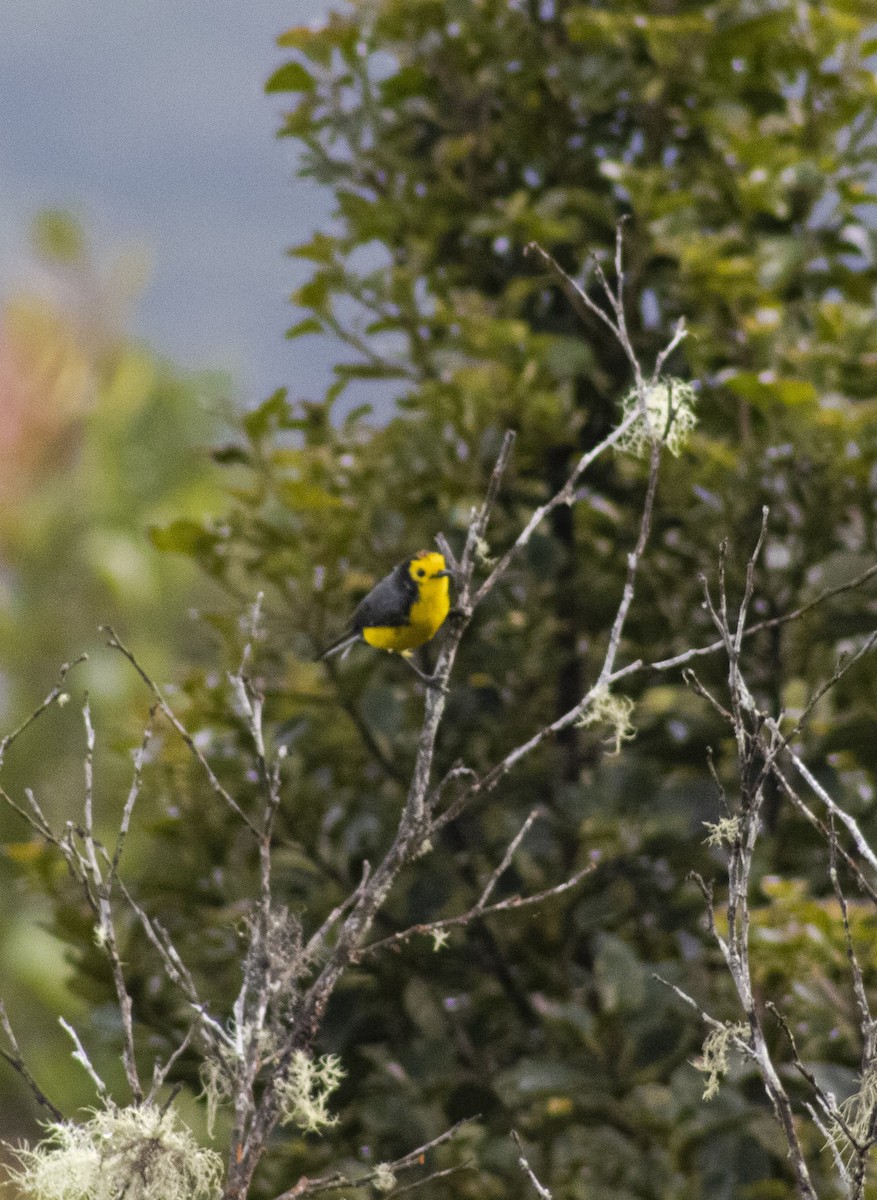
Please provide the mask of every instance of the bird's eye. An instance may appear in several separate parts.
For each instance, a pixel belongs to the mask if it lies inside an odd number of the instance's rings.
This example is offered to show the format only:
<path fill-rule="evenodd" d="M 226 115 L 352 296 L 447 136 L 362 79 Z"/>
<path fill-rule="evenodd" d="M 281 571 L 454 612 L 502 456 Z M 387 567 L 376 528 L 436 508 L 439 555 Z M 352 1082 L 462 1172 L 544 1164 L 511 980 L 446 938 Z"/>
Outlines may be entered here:
<path fill-rule="evenodd" d="M 425 575 L 425 569 L 421 568 L 419 569 L 418 569 L 416 573 L 419 578 L 423 578 Z"/>

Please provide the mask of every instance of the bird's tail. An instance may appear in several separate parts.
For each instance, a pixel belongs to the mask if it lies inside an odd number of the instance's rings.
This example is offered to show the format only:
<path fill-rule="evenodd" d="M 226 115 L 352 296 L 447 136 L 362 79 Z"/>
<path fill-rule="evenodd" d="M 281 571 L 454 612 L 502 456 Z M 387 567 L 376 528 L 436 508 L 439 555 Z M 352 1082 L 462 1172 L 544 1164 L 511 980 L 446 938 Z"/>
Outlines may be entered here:
<path fill-rule="evenodd" d="M 330 646 L 318 656 L 317 662 L 323 660 L 337 654 L 341 654 L 342 658 L 346 656 L 352 647 L 359 639 L 359 633 L 355 633 L 345 635 Z"/>

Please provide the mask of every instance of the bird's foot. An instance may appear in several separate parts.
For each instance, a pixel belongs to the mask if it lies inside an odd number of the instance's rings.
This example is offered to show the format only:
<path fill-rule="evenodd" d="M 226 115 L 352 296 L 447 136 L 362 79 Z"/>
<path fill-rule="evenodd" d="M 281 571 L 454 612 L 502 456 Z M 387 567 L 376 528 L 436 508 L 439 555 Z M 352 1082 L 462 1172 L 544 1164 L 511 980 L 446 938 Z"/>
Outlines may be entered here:
<path fill-rule="evenodd" d="M 435 674 L 428 674 L 420 669 L 409 657 L 410 652 L 400 655 L 410 668 L 427 687 L 437 689 L 441 691 L 446 695 L 450 692 L 446 683 L 437 678 Z"/>

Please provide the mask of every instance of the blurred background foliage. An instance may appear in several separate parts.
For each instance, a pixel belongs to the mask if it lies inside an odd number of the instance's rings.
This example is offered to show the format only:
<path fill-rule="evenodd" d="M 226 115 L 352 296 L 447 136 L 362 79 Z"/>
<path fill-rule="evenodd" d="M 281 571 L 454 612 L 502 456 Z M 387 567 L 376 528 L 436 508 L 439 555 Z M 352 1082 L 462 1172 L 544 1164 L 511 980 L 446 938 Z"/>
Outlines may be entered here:
<path fill-rule="evenodd" d="M 199 571 L 183 560 L 162 555 L 148 543 L 147 526 L 187 511 L 201 514 L 221 496 L 206 449 L 226 422 L 228 381 L 219 375 L 187 375 L 132 338 L 127 329 L 129 310 L 146 281 L 143 255 L 128 250 L 98 255 L 78 221 L 65 211 L 47 210 L 35 218 L 31 241 L 39 285 L 3 298 L 0 320 L 0 706 L 4 731 L 12 730 L 57 681 L 61 664 L 89 654 L 67 679 L 77 700 L 73 721 L 51 712 L 37 734 L 11 748 L 4 764 L 4 786 L 16 795 L 29 784 L 59 823 L 81 812 L 84 730 L 80 713 L 83 691 L 89 692 L 96 724 L 105 733 L 100 766 L 110 795 L 128 781 L 127 741 L 142 723 L 140 710 L 125 718 L 142 689 L 130 672 L 103 651 L 99 624 L 114 623 L 162 673 L 206 640 L 190 611 L 206 593 Z M 32 923 L 47 916 L 25 890 L 21 867 L 46 864 L 20 820 L 4 809 L 2 885 L 8 898 L 0 924 L 5 998 L 11 1012 L 23 1012 L 35 1068 L 47 1072 L 78 1103 L 90 1097 L 85 1076 L 70 1060 L 56 1014 L 76 1011 L 64 981 L 69 973 L 56 943 Z M 15 1076 L 0 1091 L 5 1136 L 33 1131 Z"/>
<path fill-rule="evenodd" d="M 95 467 L 84 451 L 49 471 L 58 531 L 79 512 L 68 500 L 74 477 L 91 507 L 87 523 L 146 557 L 145 526 L 168 561 L 197 563 L 214 588 L 199 628 L 221 648 L 208 666 L 183 669 L 175 584 L 125 596 L 127 622 L 152 670 L 176 679 L 175 703 L 241 804 L 257 804 L 256 775 L 222 668 L 240 660 L 242 608 L 263 588 L 267 612 L 259 660 L 275 741 L 289 750 L 277 859 L 279 892 L 311 928 L 350 890 L 387 844 L 398 816 L 422 712 L 421 691 L 398 661 L 362 650 L 337 665 L 313 662 L 365 591 L 396 562 L 443 532 L 458 546 L 507 426 L 518 431 L 517 456 L 490 533 L 492 554 L 505 549 L 531 511 L 563 481 L 576 455 L 610 430 L 631 380 L 625 361 L 597 321 L 585 328 L 523 250 L 535 238 L 576 274 L 593 251 L 609 269 L 616 222 L 623 215 L 630 334 L 647 365 L 681 315 L 692 332 L 669 366 L 698 386 L 700 426 L 687 450 L 663 466 L 652 540 L 624 641 L 625 658 L 653 661 L 713 638 L 698 575 L 714 578 L 719 542 L 731 538 L 729 584 L 737 591 L 767 503 L 771 517 L 753 614 L 770 619 L 872 565 L 877 441 L 874 213 L 876 4 L 658 0 L 363 0 L 279 38 L 291 58 L 267 83 L 290 103 L 281 133 L 301 142 L 305 172 L 334 193 L 333 223 L 291 252 L 314 265 L 289 337 L 334 332 L 343 357 L 327 395 L 304 400 L 281 389 L 216 440 L 209 486 L 191 447 L 209 435 L 192 381 L 167 383 L 178 426 L 144 419 L 158 394 L 141 383 L 140 402 L 94 423 Z M 259 1184 L 266 1197 L 325 1167 L 393 1159 L 463 1116 L 480 1116 L 440 1164 L 474 1158 L 477 1165 L 432 1188 L 439 1195 L 497 1197 L 527 1192 L 507 1131 L 519 1129 L 543 1182 L 564 1199 L 788 1196 L 786 1153 L 756 1078 L 739 1064 L 709 1105 L 693 1067 L 704 1032 L 651 975 L 679 981 L 718 1017 L 738 1018 L 728 978 L 701 926 L 702 902 L 685 877 L 692 867 L 721 884 L 722 856 L 702 840 L 719 807 L 705 764 L 708 745 L 733 798 L 736 762 L 729 733 L 673 674 L 631 677 L 638 739 L 612 757 L 601 729 L 576 729 L 531 757 L 400 880 L 377 932 L 466 910 L 533 805 L 546 809 L 503 881 L 504 892 L 549 887 L 599 853 L 598 867 L 574 895 L 455 934 L 439 954 L 428 944 L 364 960 L 339 988 L 323 1028 L 322 1049 L 340 1054 L 349 1075 L 336 1101 L 341 1124 L 319 1143 L 285 1133 Z M 459 759 L 479 771 L 579 699 L 598 668 L 642 511 L 644 464 L 617 456 L 596 465 L 575 508 L 557 512 L 479 615 L 464 643 L 438 752 L 438 774 Z M 854 1087 L 857 1021 L 823 845 L 772 795 L 754 885 L 753 963 L 761 995 L 788 1013 L 807 1065 L 841 1097 Z M 255 878 L 246 838 L 171 743 L 151 767 L 144 836 L 130 864 L 138 895 L 154 907 L 222 1005 L 236 988 L 240 924 Z M 765 706 L 796 712 L 843 651 L 875 625 L 873 584 L 749 642 L 748 680 Z M 866 659 L 819 705 L 805 728 L 805 755 L 837 798 L 876 839 L 873 671 Z M 38 867 L 95 1026 L 107 1026 L 108 980 L 74 896 L 41 857 Z M 166 989 L 135 930 L 127 950 L 136 1004 L 158 1050 L 187 1026 L 180 1000 Z M 34 561 L 30 584 L 55 609 L 56 646 L 29 611 L 41 657 L 78 651 L 81 631 L 49 555 Z M 391 414 L 356 403 L 363 380 L 397 397 Z M 815 1130 L 806 1141 L 826 1196 L 830 1166 Z M 94 561 L 61 531 L 74 581 Z M 720 692 L 726 670 L 718 658 L 701 660 L 700 678 Z M 52 428 L 91 424 L 71 400 Z M 105 433 L 116 418 L 131 435 L 128 458 Z M 861 942 L 874 940 L 873 914 L 854 909 Z M 90 567 L 82 590 L 110 589 L 100 571 Z M 199 487 L 221 488 L 208 520 Z M 157 473 L 137 492 L 147 451 Z M 92 396 L 114 395 L 109 371 Z"/>

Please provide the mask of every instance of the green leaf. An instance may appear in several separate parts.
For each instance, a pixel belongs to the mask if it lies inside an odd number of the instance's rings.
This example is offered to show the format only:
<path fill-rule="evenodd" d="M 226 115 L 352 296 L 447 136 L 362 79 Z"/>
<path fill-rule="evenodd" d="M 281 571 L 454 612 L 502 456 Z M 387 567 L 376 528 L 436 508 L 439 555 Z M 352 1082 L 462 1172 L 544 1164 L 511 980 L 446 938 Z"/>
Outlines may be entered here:
<path fill-rule="evenodd" d="M 43 257 L 49 261 L 69 265 L 81 261 L 85 254 L 85 237 L 80 225 L 72 215 L 61 210 L 44 210 L 35 217 L 32 228 L 32 238 L 35 249 Z"/>
<path fill-rule="evenodd" d="M 395 74 L 382 81 L 380 87 L 382 104 L 389 105 L 397 104 L 413 96 L 422 94 L 427 84 L 427 75 L 419 65 L 408 65 Z"/>
<path fill-rule="evenodd" d="M 291 297 L 292 302 L 302 308 L 309 308 L 319 312 L 325 311 L 330 289 L 330 280 L 327 272 L 318 272 L 313 278 L 296 290 Z"/>
<path fill-rule="evenodd" d="M 284 425 L 291 415 L 287 397 L 287 389 L 280 388 L 261 404 L 243 417 L 243 427 L 252 441 L 258 441 L 265 437 L 270 431 Z"/>
<path fill-rule="evenodd" d="M 211 457 L 214 462 L 223 465 L 248 465 L 251 460 L 249 455 L 243 447 L 231 444 L 226 446 L 216 448 L 212 450 Z"/>
<path fill-rule="evenodd" d="M 816 398 L 816 389 L 810 381 L 797 379 L 771 379 L 765 373 L 741 372 L 727 380 L 726 385 L 732 392 L 751 404 L 765 411 L 781 406 L 794 407 L 813 403 Z"/>
<path fill-rule="evenodd" d="M 319 27 L 314 29 L 307 26 L 297 26 L 288 30 L 277 38 L 277 46 L 298 51 L 323 66 L 330 66 L 333 44 L 328 30 Z"/>
<path fill-rule="evenodd" d="M 291 61 L 281 67 L 271 75 L 265 85 L 265 93 L 290 92 L 313 92 L 316 87 L 316 81 L 299 62 Z"/>
<path fill-rule="evenodd" d="M 309 260 L 325 265 L 329 265 L 334 261 L 338 245 L 338 239 L 319 231 L 309 241 L 296 246 L 289 251 L 290 256 Z"/>
<path fill-rule="evenodd" d="M 215 542 L 215 535 L 198 522 L 187 518 L 180 518 L 164 526 L 154 526 L 150 528 L 149 535 L 153 545 L 158 549 L 167 552 L 183 554 L 192 557 L 213 549 Z"/>
<path fill-rule="evenodd" d="M 285 334 L 286 339 L 293 339 L 310 334 L 317 334 L 323 332 L 323 324 L 317 317 L 308 317 L 299 322 L 288 329 Z"/>
<path fill-rule="evenodd" d="M 380 379 L 402 379 L 410 377 L 407 368 L 387 363 L 362 363 L 346 364 L 342 363 L 335 366 L 334 370 L 336 374 L 347 379 L 375 380 Z"/>
<path fill-rule="evenodd" d="M 277 487 L 278 494 L 284 503 L 291 509 L 303 511 L 321 511 L 341 507 L 343 503 L 341 499 L 320 486 L 299 481 L 281 481 Z"/>

